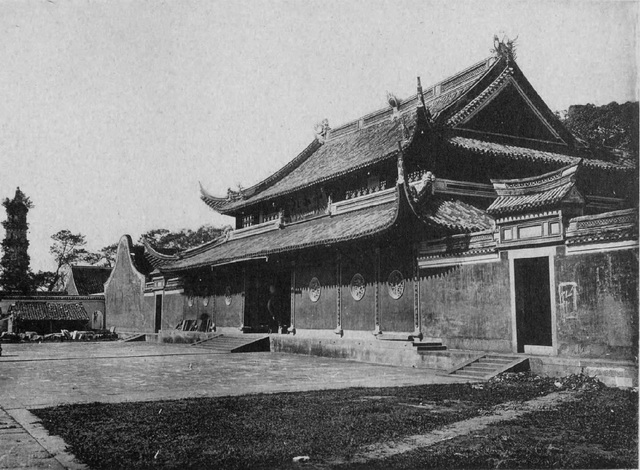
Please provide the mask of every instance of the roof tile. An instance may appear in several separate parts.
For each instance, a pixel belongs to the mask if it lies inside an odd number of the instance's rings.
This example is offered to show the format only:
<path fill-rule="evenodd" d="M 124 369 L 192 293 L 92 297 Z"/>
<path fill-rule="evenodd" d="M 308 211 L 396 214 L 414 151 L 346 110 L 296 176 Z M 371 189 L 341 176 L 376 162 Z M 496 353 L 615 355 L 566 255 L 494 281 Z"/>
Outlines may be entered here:
<path fill-rule="evenodd" d="M 68 303 L 32 302 L 16 302 L 16 304 L 10 306 L 8 313 L 13 314 L 16 319 L 32 321 L 45 320 L 59 321 L 62 320 L 68 320 L 88 321 L 89 317 L 82 304 Z"/>
<path fill-rule="evenodd" d="M 288 225 L 278 230 L 265 232 L 244 238 L 234 239 L 215 245 L 204 251 L 197 251 L 191 256 L 170 260 L 165 257 L 158 259 L 148 251 L 146 256 L 162 270 L 176 271 L 203 266 L 224 264 L 235 260 L 260 257 L 278 253 L 297 250 L 306 247 L 351 240 L 376 233 L 392 225 L 397 218 L 397 199 L 392 202 L 334 216 L 325 216 L 303 222 Z"/>
<path fill-rule="evenodd" d="M 517 160 L 525 160 L 547 162 L 567 165 L 577 163 L 582 160 L 578 157 L 558 153 L 499 143 L 459 136 L 449 137 L 448 142 L 456 147 L 482 154 L 486 154 L 494 156 L 502 156 Z M 588 159 L 584 158 L 581 163 L 586 167 L 593 167 L 610 170 L 629 170 L 635 168 L 634 164 L 627 159 L 621 159 L 617 162 L 612 162 L 595 159 Z"/>

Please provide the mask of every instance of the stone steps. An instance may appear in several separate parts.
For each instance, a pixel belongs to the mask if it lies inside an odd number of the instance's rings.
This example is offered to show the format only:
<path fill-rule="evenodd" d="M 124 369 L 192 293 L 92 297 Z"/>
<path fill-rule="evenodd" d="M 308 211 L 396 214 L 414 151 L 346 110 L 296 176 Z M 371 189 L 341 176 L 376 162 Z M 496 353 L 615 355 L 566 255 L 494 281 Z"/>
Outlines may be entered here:
<path fill-rule="evenodd" d="M 513 371 L 520 371 L 529 370 L 528 357 L 513 355 L 488 354 L 482 355 L 464 363 L 459 365 L 448 371 L 448 375 L 453 375 L 457 377 L 481 380 L 488 380 L 502 372 Z"/>
<path fill-rule="evenodd" d="M 249 352 L 265 352 L 270 350 L 269 336 L 247 336 L 220 334 L 220 335 L 192 344 L 195 347 L 204 348 L 218 352 L 232 353 Z"/>

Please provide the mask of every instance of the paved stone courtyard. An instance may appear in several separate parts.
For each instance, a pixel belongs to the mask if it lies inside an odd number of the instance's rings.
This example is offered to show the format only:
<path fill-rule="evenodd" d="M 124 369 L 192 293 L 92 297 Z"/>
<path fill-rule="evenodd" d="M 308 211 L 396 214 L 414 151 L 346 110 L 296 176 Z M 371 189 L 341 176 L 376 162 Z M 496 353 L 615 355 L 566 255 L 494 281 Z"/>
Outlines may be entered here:
<path fill-rule="evenodd" d="M 94 343 L 71 343 L 3 344 L 3 353 L 0 359 L 0 468 L 83 468 L 64 452 L 64 441 L 47 436 L 27 409 L 70 403 L 138 401 L 313 390 L 345 388 L 354 386 L 379 387 L 460 382 L 460 379 L 436 375 L 428 370 L 369 364 L 329 358 L 279 353 L 219 353 L 186 345 L 175 344 L 106 342 Z"/>

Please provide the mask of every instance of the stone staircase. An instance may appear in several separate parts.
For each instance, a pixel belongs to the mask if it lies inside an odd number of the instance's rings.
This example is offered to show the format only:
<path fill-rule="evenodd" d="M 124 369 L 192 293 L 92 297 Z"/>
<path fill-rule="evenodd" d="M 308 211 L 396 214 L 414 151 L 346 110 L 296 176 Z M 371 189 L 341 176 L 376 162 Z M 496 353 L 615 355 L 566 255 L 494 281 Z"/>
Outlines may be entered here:
<path fill-rule="evenodd" d="M 428 353 L 434 351 L 443 351 L 447 350 L 447 346 L 443 345 L 442 342 L 432 342 L 434 341 L 427 342 L 423 342 L 413 341 L 413 345 L 416 349 L 416 351 L 420 354 Z"/>
<path fill-rule="evenodd" d="M 146 334 L 142 333 L 144 334 L 136 334 L 128 335 L 119 339 L 119 341 L 126 342 L 142 342 L 146 341 Z"/>
<path fill-rule="evenodd" d="M 269 337 L 265 335 L 235 335 L 221 334 L 214 337 L 191 344 L 195 347 L 204 348 L 217 352 L 224 353 L 259 352 L 266 352 L 270 351 L 270 344 Z"/>
<path fill-rule="evenodd" d="M 485 381 L 503 372 L 511 371 L 512 372 L 517 372 L 529 370 L 529 358 L 517 355 L 499 354 L 483 354 L 474 358 L 447 371 L 447 375 L 452 375 L 458 377 Z"/>

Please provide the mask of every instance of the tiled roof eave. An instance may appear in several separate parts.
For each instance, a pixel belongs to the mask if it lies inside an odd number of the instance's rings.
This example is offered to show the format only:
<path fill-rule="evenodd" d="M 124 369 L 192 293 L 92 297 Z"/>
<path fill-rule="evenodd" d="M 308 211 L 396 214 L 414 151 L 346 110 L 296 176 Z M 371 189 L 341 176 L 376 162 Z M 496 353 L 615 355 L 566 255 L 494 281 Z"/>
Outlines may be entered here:
<path fill-rule="evenodd" d="M 307 184 L 303 184 L 287 190 L 285 190 L 275 195 L 271 195 L 264 197 L 257 196 L 253 198 L 245 203 L 234 206 L 226 211 L 220 213 L 224 215 L 229 215 L 233 214 L 239 210 L 243 209 L 257 203 L 267 200 L 285 196 L 328 181 L 334 180 L 375 165 L 387 160 L 397 157 L 399 150 L 395 150 L 377 158 L 370 160 L 363 164 L 352 167 L 347 170 L 321 178 Z"/>
<path fill-rule="evenodd" d="M 502 208 L 498 208 L 492 209 L 491 207 L 487 209 L 488 213 L 494 216 L 504 217 L 509 215 L 513 215 L 526 212 L 529 212 L 533 210 L 538 211 L 545 210 L 547 211 L 557 209 L 559 208 L 559 204 L 558 200 L 553 202 L 536 203 L 526 204 L 522 204 L 514 205 Z"/>
<path fill-rule="evenodd" d="M 158 268 L 163 265 L 169 263 L 174 262 L 180 259 L 178 256 L 172 255 L 165 255 L 160 253 L 153 248 L 147 240 L 143 238 L 142 241 L 144 248 L 144 255 L 148 260 L 154 268 Z"/>
<path fill-rule="evenodd" d="M 492 223 L 484 212 L 486 212 L 456 200 L 458 206 L 463 205 L 467 207 L 465 210 L 467 215 L 471 214 L 476 216 L 475 222 L 469 222 L 468 224 L 448 222 L 436 213 L 429 215 L 422 214 L 417 204 L 410 193 L 409 185 L 405 185 L 405 196 L 408 202 L 408 206 L 415 217 L 427 226 L 438 229 L 444 229 L 448 231 L 460 234 L 468 234 L 482 232 L 490 228 Z M 478 216 L 482 212 L 482 217 Z"/>
<path fill-rule="evenodd" d="M 384 132 L 398 133 L 397 139 L 390 136 L 386 141 L 388 147 L 393 146 L 393 150 L 387 151 L 376 156 L 371 156 L 361 163 L 350 166 L 343 170 L 334 172 L 288 188 L 280 190 L 275 193 L 259 193 L 249 198 L 231 203 L 220 213 L 227 215 L 234 215 L 241 210 L 261 202 L 289 195 L 307 188 L 335 180 L 378 164 L 384 161 L 397 158 L 399 154 L 411 146 L 425 126 L 427 122 L 424 109 L 420 107 L 406 112 L 396 119 L 391 120 L 394 127 L 384 130 Z M 410 133 L 408 136 L 402 137 L 399 125 L 405 126 Z M 345 137 L 343 136 L 334 140 L 327 141 L 323 145 L 330 145 Z M 360 130 L 358 132 L 371 132 L 373 125 Z M 346 137 L 352 134 L 356 135 L 357 132 L 346 135 Z M 316 151 L 321 151 L 322 145 Z M 383 124 L 377 122 L 376 126 Z M 264 191 L 270 189 L 265 187 Z M 400 146 L 395 145 L 399 142 Z"/>
<path fill-rule="evenodd" d="M 312 155 L 316 151 L 320 148 L 321 142 L 316 138 L 301 152 L 294 158 L 277 171 L 261 181 L 243 190 L 243 194 L 248 194 L 250 198 L 258 191 L 262 189 L 266 186 L 275 182 L 283 178 Z M 237 207 L 233 205 L 239 201 L 229 201 L 227 197 L 216 197 L 210 194 L 200 185 L 201 191 L 201 199 L 210 207 L 214 210 L 224 215 L 232 213 Z"/>
<path fill-rule="evenodd" d="M 568 246 L 592 244 L 608 242 L 614 242 L 632 240 L 638 240 L 638 229 L 628 228 L 627 229 L 611 230 L 601 230 L 596 232 L 573 234 L 571 235 L 567 234 L 566 243 Z"/>
<path fill-rule="evenodd" d="M 246 256 L 219 258 L 214 261 L 205 261 L 188 264 L 182 266 L 170 265 L 159 266 L 158 268 L 161 272 L 168 273 L 177 273 L 208 266 L 212 267 L 239 261 L 245 261 L 251 259 L 259 259 L 278 254 L 293 252 L 319 246 L 333 245 L 368 238 L 379 235 L 387 231 L 397 224 L 399 220 L 406 211 L 405 206 L 408 204 L 403 195 L 402 185 L 397 185 L 395 207 L 393 214 L 389 219 L 379 225 L 367 230 L 361 231 L 354 235 L 350 235 L 338 236 L 289 245 L 285 247 L 261 250 Z M 337 216 L 351 216 L 358 212 L 370 210 L 372 208 L 366 207 L 355 211 Z M 242 239 L 244 243 L 250 242 L 252 237 Z M 329 219 L 332 217 L 328 215 L 319 219 L 325 218 Z M 287 226 L 283 228 L 286 230 Z"/>
<path fill-rule="evenodd" d="M 614 163 L 591 159 L 582 159 L 576 156 L 519 147 L 460 136 L 454 136 L 447 139 L 447 144 L 451 146 L 465 151 L 493 157 L 497 157 L 526 160 L 534 162 L 546 163 L 550 162 L 567 165 L 581 162 L 583 167 L 592 168 L 596 168 L 601 170 L 627 172 L 636 170 L 634 166 L 618 165 Z M 496 147 L 492 149 L 480 147 L 483 145 Z M 522 150 L 510 150 L 505 147 L 509 147 Z"/>

